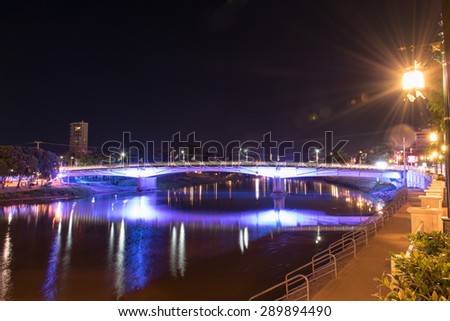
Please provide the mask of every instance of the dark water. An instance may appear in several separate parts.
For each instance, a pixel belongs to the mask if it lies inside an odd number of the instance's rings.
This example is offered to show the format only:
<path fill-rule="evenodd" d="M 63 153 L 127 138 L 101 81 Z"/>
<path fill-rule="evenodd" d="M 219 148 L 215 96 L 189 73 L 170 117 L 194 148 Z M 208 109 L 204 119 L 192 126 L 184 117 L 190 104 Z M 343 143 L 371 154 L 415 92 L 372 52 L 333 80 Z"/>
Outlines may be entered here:
<path fill-rule="evenodd" d="M 374 211 L 375 204 L 357 192 L 324 183 L 293 180 L 285 182 L 289 195 L 284 199 L 274 199 L 270 196 L 271 180 L 253 178 L 245 181 L 217 183 L 129 196 L 109 196 L 44 204 L 11 206 L 0 209 L 0 300 L 246 300 L 254 294 L 282 280 L 285 273 L 309 261 L 314 254 L 324 249 L 343 234 L 346 226 L 358 224 Z"/>

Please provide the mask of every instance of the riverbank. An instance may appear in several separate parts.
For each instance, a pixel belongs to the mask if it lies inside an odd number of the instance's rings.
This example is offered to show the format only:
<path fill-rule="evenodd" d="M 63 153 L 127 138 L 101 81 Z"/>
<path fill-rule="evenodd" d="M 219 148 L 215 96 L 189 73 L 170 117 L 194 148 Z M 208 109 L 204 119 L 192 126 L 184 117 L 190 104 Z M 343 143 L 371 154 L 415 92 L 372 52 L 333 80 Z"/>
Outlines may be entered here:
<path fill-rule="evenodd" d="M 0 190 L 0 206 L 4 206 L 27 203 L 42 203 L 61 200 L 65 200 L 91 197 L 95 195 L 120 194 L 128 194 L 137 193 L 137 179 L 120 179 L 109 181 L 84 181 L 81 183 L 66 183 L 55 181 L 50 185 L 46 186 L 41 186 L 21 187 L 18 189 L 14 186 L 10 186 Z M 184 175 L 168 175 L 159 178 L 157 188 L 163 190 L 201 184 L 215 183 L 219 183 L 231 180 L 233 181 L 245 178 L 240 174 L 218 173 L 188 173 Z"/>
<path fill-rule="evenodd" d="M 378 200 L 388 203 L 394 200 L 396 193 L 400 190 L 394 184 L 379 182 L 375 179 L 364 178 L 342 177 L 329 177 L 321 179 L 328 183 L 350 188 L 356 190 L 360 191 L 366 194 L 370 195 Z"/>
<path fill-rule="evenodd" d="M 22 187 L 18 189 L 15 187 L 7 187 L 3 189 L 0 189 L 0 205 L 5 206 L 24 203 L 40 203 L 61 200 L 84 198 L 95 195 L 106 194 L 131 193 L 136 191 L 135 187 L 126 186 L 124 187 L 104 184 L 94 182 L 87 184 L 69 183 L 53 182 L 52 185 L 46 186 L 42 186 Z"/>

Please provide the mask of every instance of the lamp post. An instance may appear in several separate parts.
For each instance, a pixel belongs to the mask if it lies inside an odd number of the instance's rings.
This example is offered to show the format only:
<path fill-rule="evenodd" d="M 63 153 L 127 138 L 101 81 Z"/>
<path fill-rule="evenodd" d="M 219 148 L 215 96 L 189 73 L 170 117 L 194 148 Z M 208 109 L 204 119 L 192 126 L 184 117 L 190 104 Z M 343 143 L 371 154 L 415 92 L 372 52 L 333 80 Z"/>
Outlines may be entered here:
<path fill-rule="evenodd" d="M 248 149 L 246 148 L 244 149 L 240 148 L 239 150 L 238 159 L 239 165 L 241 162 L 241 157 L 242 151 L 245 157 L 245 162 L 249 163 L 248 162 Z"/>
<path fill-rule="evenodd" d="M 402 139 L 403 155 L 403 185 L 406 186 L 407 186 L 406 168 L 406 145 L 405 138 L 404 135 Z"/>
<path fill-rule="evenodd" d="M 316 166 L 318 166 L 319 162 L 319 156 L 318 158 L 319 153 L 319 149 L 315 149 L 316 157 Z"/>
<path fill-rule="evenodd" d="M 431 145 L 434 148 L 438 140 L 438 136 L 436 132 L 431 132 L 429 138 Z M 436 151 L 433 151 L 431 155 L 431 159 L 433 163 L 434 160 L 435 174 L 438 174 L 437 166 L 437 162 L 438 154 Z"/>
<path fill-rule="evenodd" d="M 444 119 L 444 140 L 445 150 L 449 152 L 450 140 L 450 107 L 448 89 L 447 53 L 450 49 L 450 1 L 446 0 L 441 0 L 442 13 L 443 39 L 439 44 L 439 46 L 432 46 L 434 52 L 440 52 L 440 62 L 442 66 L 442 89 L 443 97 Z M 423 96 L 419 89 L 424 88 L 423 74 L 417 69 L 415 62 L 413 72 L 405 73 L 403 79 L 403 88 L 406 90 L 413 90 L 414 95 L 408 94 L 408 98 L 412 101 L 419 96 L 423 97 Z M 447 209 L 447 218 L 443 218 L 444 224 L 443 223 L 444 232 L 450 232 L 450 213 L 449 209 L 450 191 L 450 153 L 446 152 L 445 155 L 445 184 L 446 188 L 445 195 L 445 201 Z"/>
<path fill-rule="evenodd" d="M 406 72 L 403 77 L 403 89 L 409 91 L 407 95 L 408 99 L 412 102 L 418 97 L 424 97 L 420 90 L 424 88 L 425 86 L 423 74 L 417 67 L 417 63 L 414 63 L 414 67 L 412 71 Z M 444 138 L 446 149 L 450 142 L 450 132 L 448 95 L 447 84 L 447 75 L 445 57 L 443 48 L 441 45 L 441 52 L 442 56 L 441 61 L 443 72 L 443 81 L 444 113 L 444 119 L 445 127 Z M 445 179 L 446 185 L 445 202 L 448 209 L 449 199 L 449 193 L 450 161 L 449 154 L 446 152 L 445 161 Z M 437 133 L 431 133 L 429 139 L 434 144 L 437 140 Z M 444 231 L 446 230 L 444 223 Z"/>
<path fill-rule="evenodd" d="M 450 176 L 450 155 L 449 151 L 450 137 L 450 112 L 449 110 L 450 106 L 449 102 L 448 85 L 447 55 L 450 49 L 450 39 L 448 38 L 450 35 L 450 5 L 449 1 L 441 0 L 442 10 L 443 42 L 441 44 L 441 49 L 443 88 L 444 116 L 445 133 L 444 137 L 445 151 L 446 149 L 444 165 L 445 163 L 445 177 L 447 214 L 447 218 L 443 220 L 444 232 L 450 232 L 450 215 L 449 206 L 450 184 L 449 180 Z"/>

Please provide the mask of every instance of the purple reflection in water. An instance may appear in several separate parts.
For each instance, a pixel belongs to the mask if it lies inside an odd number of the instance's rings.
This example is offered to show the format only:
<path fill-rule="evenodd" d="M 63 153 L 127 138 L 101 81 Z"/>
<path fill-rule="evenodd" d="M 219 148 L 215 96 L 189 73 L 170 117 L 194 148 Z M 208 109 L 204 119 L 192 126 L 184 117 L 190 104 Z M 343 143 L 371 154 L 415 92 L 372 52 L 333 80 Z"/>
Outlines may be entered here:
<path fill-rule="evenodd" d="M 237 253 L 232 260 L 239 260 L 255 249 L 255 242 L 269 235 L 282 232 L 284 228 L 310 227 L 317 234 L 308 246 L 308 251 L 318 251 L 333 240 L 326 237 L 326 227 L 339 229 L 358 224 L 367 219 L 371 205 L 358 194 L 353 195 L 347 189 L 342 192 L 332 187 L 327 195 L 325 186 L 290 186 L 293 191 L 297 189 L 311 202 L 328 202 L 327 207 L 340 209 L 339 213 L 348 211 L 359 215 L 329 215 L 321 210 L 312 209 L 315 203 L 305 203 L 305 199 L 292 197 L 276 204 L 264 191 L 270 189 L 262 185 L 248 193 L 248 186 L 236 186 L 228 183 L 221 186 L 213 185 L 123 197 L 102 197 L 45 204 L 11 206 L 0 209 L 0 239 L 5 241 L 0 246 L 4 258 L 11 257 L 27 269 L 45 271 L 45 275 L 35 277 L 40 284 L 38 289 L 29 284 L 21 283 L 18 270 L 14 270 L 15 263 L 2 264 L 2 276 L 8 275 L 11 290 L 5 299 L 79 300 L 118 299 L 134 291 L 151 289 L 154 283 L 159 287 L 163 279 L 182 280 L 201 273 L 201 266 L 208 262 L 220 262 L 222 256 Z M 32 260 L 16 249 L 14 258 L 10 255 L 15 247 L 33 243 L 35 254 L 46 261 Z M 284 257 L 280 249 L 272 249 L 275 244 L 263 252 L 251 254 L 270 262 L 273 255 Z M 274 275 L 283 275 L 290 264 L 267 270 Z M 261 274 L 263 278 L 270 280 L 271 275 Z M 257 268 L 258 262 L 252 258 L 252 263 Z M 284 259 L 290 260 L 291 255 L 286 254 Z M 313 197 L 314 187 L 318 191 Z M 272 242 L 270 238 L 263 242 Z"/>

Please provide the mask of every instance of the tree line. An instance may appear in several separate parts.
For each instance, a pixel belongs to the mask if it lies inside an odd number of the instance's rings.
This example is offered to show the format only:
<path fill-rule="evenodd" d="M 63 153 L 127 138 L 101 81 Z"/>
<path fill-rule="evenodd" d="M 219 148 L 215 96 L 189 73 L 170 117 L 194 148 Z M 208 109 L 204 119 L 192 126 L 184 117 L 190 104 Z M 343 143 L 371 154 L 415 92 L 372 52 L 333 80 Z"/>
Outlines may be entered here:
<path fill-rule="evenodd" d="M 59 164 L 57 155 L 49 151 L 34 147 L 10 146 L 0 146 L 0 169 L 1 185 L 3 189 L 8 179 L 14 178 L 17 182 L 17 188 L 19 188 L 22 180 L 26 177 L 30 182 L 36 179 L 42 179 L 48 182 L 55 178 L 59 170 Z"/>

